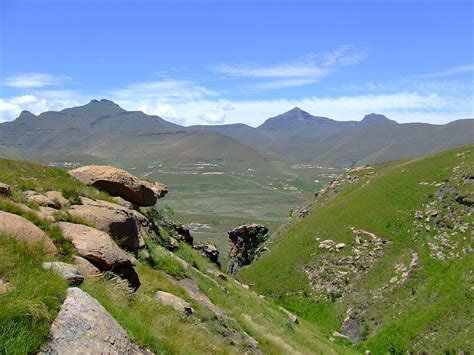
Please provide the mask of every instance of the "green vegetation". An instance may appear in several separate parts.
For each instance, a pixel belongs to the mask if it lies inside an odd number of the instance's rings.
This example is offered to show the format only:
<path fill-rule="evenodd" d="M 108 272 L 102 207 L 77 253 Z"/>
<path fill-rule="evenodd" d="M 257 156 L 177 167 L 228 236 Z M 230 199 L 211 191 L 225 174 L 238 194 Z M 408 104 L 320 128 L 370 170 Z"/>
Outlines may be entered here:
<path fill-rule="evenodd" d="M 49 332 L 49 327 L 57 313 L 64 297 L 67 285 L 65 281 L 51 271 L 43 270 L 41 264 L 45 258 L 44 252 L 40 246 L 25 245 L 6 235 L 0 234 L 0 279 L 9 283 L 7 291 L 3 293 L 0 290 L 0 354 L 23 354 L 35 352 L 42 346 Z"/>
<path fill-rule="evenodd" d="M 338 329 L 350 305 L 367 307 L 364 319 L 366 327 L 362 330 L 367 339 L 356 346 L 359 350 L 369 349 L 375 353 L 397 352 L 409 350 L 423 350 L 434 353 L 446 349 L 467 350 L 472 349 L 471 335 L 474 331 L 472 323 L 465 316 L 474 312 L 472 296 L 473 279 L 469 272 L 474 266 L 471 236 L 473 218 L 472 214 L 460 217 L 470 226 L 465 229 L 456 229 L 451 232 L 452 254 L 443 261 L 434 257 L 430 247 L 438 238 L 434 222 L 429 227 L 416 228 L 416 211 L 428 208 L 428 204 L 438 200 L 436 192 L 445 184 L 455 183 L 461 190 L 470 191 L 473 185 L 463 180 L 462 176 L 471 175 L 474 170 L 474 147 L 468 146 L 426 157 L 374 165 L 374 174 L 368 174 L 353 183 L 347 183 L 336 193 L 330 190 L 315 200 L 312 213 L 306 218 L 294 223 L 275 240 L 268 241 L 269 250 L 254 264 L 242 269 L 240 276 L 244 281 L 253 285 L 257 291 L 272 297 L 302 317 L 315 322 L 328 334 Z M 332 257 L 330 252 L 319 247 L 320 241 L 330 239 L 349 246 L 338 254 L 339 258 L 350 254 L 354 241 L 354 234 L 351 227 L 367 230 L 390 241 L 384 249 L 384 255 L 366 272 L 351 277 L 352 293 L 330 298 L 311 287 L 305 271 Z M 409 263 L 413 251 L 418 254 L 421 267 L 414 269 L 405 283 L 392 287 L 390 281 L 395 274 L 394 267 L 396 263 Z M 441 217 L 445 212 L 438 206 Z"/>

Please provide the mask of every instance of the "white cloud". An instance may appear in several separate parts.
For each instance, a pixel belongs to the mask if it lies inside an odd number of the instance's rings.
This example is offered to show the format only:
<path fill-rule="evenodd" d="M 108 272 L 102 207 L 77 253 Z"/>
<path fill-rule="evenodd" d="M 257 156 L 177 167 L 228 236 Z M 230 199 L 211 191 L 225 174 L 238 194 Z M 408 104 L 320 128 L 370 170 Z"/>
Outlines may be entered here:
<path fill-rule="evenodd" d="M 270 81 L 266 81 L 246 86 L 257 89 L 276 89 L 288 87 L 302 86 L 317 82 L 343 67 L 356 64 L 368 57 L 366 51 L 352 46 L 341 46 L 332 51 L 314 55 L 310 55 L 292 62 L 275 64 L 266 66 L 242 64 L 233 65 L 229 64 L 222 64 L 218 65 L 213 68 L 214 72 L 225 75 L 250 78 L 255 79 L 275 79 Z"/>
<path fill-rule="evenodd" d="M 200 123 L 215 124 L 221 124 L 225 122 L 225 119 L 227 115 L 226 111 L 231 111 L 235 110 L 235 108 L 231 103 L 219 104 L 220 103 L 216 104 L 215 105 L 214 109 L 197 116 L 196 117 L 199 121 L 203 121 Z"/>
<path fill-rule="evenodd" d="M 70 78 L 67 77 L 44 73 L 19 73 L 8 77 L 1 81 L 4 86 L 15 88 L 19 88 L 23 89 L 28 88 L 37 88 L 56 85 Z"/>
<path fill-rule="evenodd" d="M 415 77 L 418 78 L 433 78 L 446 77 L 464 73 L 474 72 L 474 64 L 470 64 L 468 65 L 463 65 L 447 69 L 442 71 L 425 74 L 417 76 Z"/>

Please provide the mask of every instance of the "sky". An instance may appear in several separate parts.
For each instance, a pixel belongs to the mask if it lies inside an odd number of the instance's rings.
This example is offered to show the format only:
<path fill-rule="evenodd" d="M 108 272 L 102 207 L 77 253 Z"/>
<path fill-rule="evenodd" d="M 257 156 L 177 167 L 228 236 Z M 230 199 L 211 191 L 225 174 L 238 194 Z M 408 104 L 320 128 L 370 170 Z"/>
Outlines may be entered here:
<path fill-rule="evenodd" d="M 0 122 L 14 120 L 23 109 L 36 113 L 86 104 L 93 99 L 110 99 L 128 110 L 140 110 L 183 125 L 241 123 L 257 126 L 266 119 L 297 107 L 316 115 L 341 120 L 359 120 L 371 112 L 381 113 L 400 122 L 446 123 L 457 119 L 474 117 L 474 2 L 470 0 L 236 0 L 67 0 L 0 0 Z"/>

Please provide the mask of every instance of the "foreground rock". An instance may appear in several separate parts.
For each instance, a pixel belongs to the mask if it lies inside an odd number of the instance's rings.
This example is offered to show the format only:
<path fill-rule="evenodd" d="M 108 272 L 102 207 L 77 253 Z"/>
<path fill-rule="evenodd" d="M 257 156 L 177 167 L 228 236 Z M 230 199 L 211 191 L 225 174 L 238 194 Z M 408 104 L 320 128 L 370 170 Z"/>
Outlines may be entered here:
<path fill-rule="evenodd" d="M 39 228 L 31 222 L 20 216 L 6 212 L 0 210 L 0 233 L 5 233 L 13 236 L 18 240 L 31 244 L 43 243 L 46 252 L 51 255 L 57 254 L 57 249 L 49 237 Z"/>
<path fill-rule="evenodd" d="M 77 255 L 73 257 L 73 261 L 74 265 L 78 268 L 83 275 L 94 276 L 100 275 L 101 273 L 99 269 L 92 264 L 87 260 Z"/>
<path fill-rule="evenodd" d="M 132 261 L 123 250 L 118 247 L 108 234 L 88 226 L 64 222 L 58 223 L 66 238 L 70 239 L 79 254 L 101 270 L 110 271 L 127 280 L 132 288 L 136 289 L 141 285 L 137 274 L 133 267 Z"/>
<path fill-rule="evenodd" d="M 161 304 L 172 307 L 174 309 L 179 312 L 189 315 L 193 314 L 194 311 L 190 304 L 182 299 L 170 293 L 163 291 L 156 291 L 155 297 Z"/>
<path fill-rule="evenodd" d="M 212 244 L 208 243 L 197 243 L 193 248 L 199 251 L 213 263 L 217 265 L 218 266 L 220 266 L 219 257 L 219 252 L 216 246 Z"/>
<path fill-rule="evenodd" d="M 45 354 L 142 354 L 138 346 L 132 343 L 124 329 L 118 323 L 100 304 L 100 303 L 85 292 L 78 288 L 69 288 L 67 292 L 67 297 L 51 327 L 48 340 L 42 351 Z"/>
<path fill-rule="evenodd" d="M 241 266 L 248 265 L 253 262 L 256 256 L 256 251 L 258 247 L 265 239 L 269 229 L 266 226 L 257 224 L 251 224 L 249 225 L 243 225 L 235 228 L 228 232 L 229 238 L 229 258 L 228 271 L 232 274 L 236 274 Z"/>
<path fill-rule="evenodd" d="M 154 206 L 159 198 L 163 197 L 167 192 L 167 188 L 163 185 L 142 180 L 126 171 L 110 166 L 100 166 L 90 165 L 71 170 L 70 169 L 69 174 L 85 183 L 96 187 L 107 192 L 112 195 L 121 197 L 126 200 L 140 206 Z"/>
<path fill-rule="evenodd" d="M 143 241 L 140 236 L 142 225 L 146 223 L 146 218 L 138 212 L 127 208 L 117 204 L 98 200 L 97 201 L 83 197 L 82 200 L 83 205 L 74 205 L 67 211 L 70 215 L 81 218 L 93 225 L 98 229 L 111 235 L 116 242 L 120 246 L 130 250 L 136 250 L 144 245 Z"/>
<path fill-rule="evenodd" d="M 84 280 L 84 278 L 77 266 L 61 262 L 44 262 L 41 267 L 46 270 L 52 270 L 58 274 L 72 285 L 76 286 L 82 284 Z"/>

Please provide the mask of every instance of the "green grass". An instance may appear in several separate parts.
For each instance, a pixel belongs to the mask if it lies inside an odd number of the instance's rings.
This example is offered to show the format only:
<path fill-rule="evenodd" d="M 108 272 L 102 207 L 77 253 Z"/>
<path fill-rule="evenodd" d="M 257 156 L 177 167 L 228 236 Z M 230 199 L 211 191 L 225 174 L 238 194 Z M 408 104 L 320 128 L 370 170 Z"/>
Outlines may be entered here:
<path fill-rule="evenodd" d="M 11 285 L 11 289 L 7 292 L 0 295 L 0 353 L 7 354 L 23 354 L 37 352 L 43 344 L 49 332 L 49 327 L 57 313 L 64 297 L 67 285 L 65 281 L 51 271 L 43 270 L 41 264 L 45 257 L 40 246 L 27 246 L 5 235 L 0 234 L 0 277 L 8 281 Z"/>
<path fill-rule="evenodd" d="M 440 182 L 452 176 L 454 167 L 462 164 L 463 160 L 457 153 L 468 151 L 463 167 L 473 170 L 474 164 L 474 148 L 469 146 L 437 154 L 433 156 L 374 165 L 376 175 L 346 187 L 333 199 L 327 202 L 315 201 L 315 210 L 310 216 L 293 225 L 278 238 L 278 242 L 268 243 L 271 249 L 254 264 L 241 270 L 241 278 L 260 292 L 273 297 L 301 316 L 316 323 L 329 333 L 337 329 L 349 305 L 370 301 L 368 317 L 374 319 L 370 324 L 369 339 L 358 346 L 360 350 L 369 349 L 377 353 L 384 353 L 391 350 L 404 350 L 421 349 L 435 352 L 445 348 L 461 350 L 472 349 L 465 331 L 461 332 L 463 336 L 450 336 L 466 327 L 474 332 L 472 324 L 467 324 L 466 317 L 459 317 L 463 310 L 472 314 L 473 308 L 469 288 L 474 284 L 466 271 L 474 269 L 472 255 L 446 262 L 439 262 L 429 257 L 426 242 L 429 232 L 414 237 L 413 222 L 415 212 L 434 197 L 437 187 L 420 185 L 419 182 Z M 322 300 L 314 304 L 317 296 L 310 287 L 303 271 L 306 266 L 325 256 L 326 251 L 319 248 L 315 237 L 349 243 L 353 240 L 352 226 L 363 228 L 383 237 L 391 242 L 385 249 L 385 256 L 371 268 L 370 272 L 357 281 L 355 293 L 336 303 Z M 381 300 L 372 300 L 371 291 L 382 286 L 390 280 L 395 262 L 408 255 L 411 249 L 419 252 L 422 268 L 416 271 L 407 284 L 385 294 Z M 470 243 L 470 229 L 464 235 L 466 246 Z M 434 339 L 424 337 L 432 333 Z M 469 219 L 472 226 L 472 215 Z M 322 315 L 318 319 L 317 312 Z"/>

